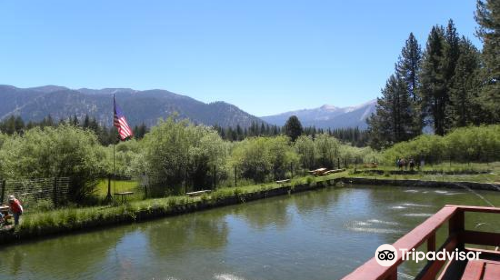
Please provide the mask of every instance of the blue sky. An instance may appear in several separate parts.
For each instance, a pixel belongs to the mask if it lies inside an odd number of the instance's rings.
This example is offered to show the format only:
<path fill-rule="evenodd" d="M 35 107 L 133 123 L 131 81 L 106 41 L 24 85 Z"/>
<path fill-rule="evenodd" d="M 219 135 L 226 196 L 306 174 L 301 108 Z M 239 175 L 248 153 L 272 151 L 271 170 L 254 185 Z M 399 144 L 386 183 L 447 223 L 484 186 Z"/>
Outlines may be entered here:
<path fill-rule="evenodd" d="M 141 1 L 46 0 L 42 1 L 0 0 L 0 83 L 23 87 L 53 84 L 76 88 L 128 87 L 141 90 L 159 88 L 186 95 L 205 102 L 221 100 L 235 104 L 247 112 L 260 116 L 298 109 L 318 107 L 325 103 L 340 106 L 355 105 L 376 98 L 393 68 L 402 47 L 410 32 L 414 32 L 423 48 L 432 25 L 445 23 L 453 17 L 459 33 L 468 37 L 479 47 L 480 43 L 474 36 L 476 24 L 473 18 L 476 0 L 425 0 L 275 1 L 221 1 L 217 0 Z"/>

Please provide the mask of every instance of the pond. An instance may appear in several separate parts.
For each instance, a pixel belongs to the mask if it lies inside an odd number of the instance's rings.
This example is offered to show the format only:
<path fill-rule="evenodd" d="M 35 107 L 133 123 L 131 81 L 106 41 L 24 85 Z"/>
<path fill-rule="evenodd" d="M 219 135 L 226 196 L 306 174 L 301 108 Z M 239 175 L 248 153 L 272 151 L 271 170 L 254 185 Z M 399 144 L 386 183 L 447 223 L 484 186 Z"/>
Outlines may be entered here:
<path fill-rule="evenodd" d="M 250 280 L 265 279 L 282 280 L 297 279 L 339 279 L 372 257 L 376 248 L 383 243 L 392 243 L 437 211 L 446 204 L 461 204 L 487 206 L 491 203 L 500 207 L 500 192 L 459 190 L 370 186 L 331 188 L 261 200 L 248 203 L 130 225 L 108 228 L 97 231 L 57 237 L 0 248 L 0 279 L 172 279 L 213 279 L 217 280 L 242 279 Z M 490 215 L 466 216 L 467 227 L 499 231 L 500 219 Z M 410 263 L 400 270 L 400 278 L 412 279 L 418 268 Z"/>

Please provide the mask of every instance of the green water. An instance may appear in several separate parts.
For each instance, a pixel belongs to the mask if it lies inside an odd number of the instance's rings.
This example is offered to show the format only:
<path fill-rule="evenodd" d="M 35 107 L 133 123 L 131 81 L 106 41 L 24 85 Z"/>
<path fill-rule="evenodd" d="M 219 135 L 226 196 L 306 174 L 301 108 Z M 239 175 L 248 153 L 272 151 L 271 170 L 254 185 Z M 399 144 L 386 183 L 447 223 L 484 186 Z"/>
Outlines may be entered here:
<path fill-rule="evenodd" d="M 245 279 L 249 280 L 266 279 L 280 280 L 301 279 L 338 279 L 344 276 L 373 256 L 375 249 L 381 244 L 393 242 L 447 204 L 488 205 L 482 199 L 466 190 L 431 189 L 388 187 L 353 187 L 333 188 L 268 199 L 137 224 L 117 227 L 86 233 L 65 236 L 0 248 L 0 279 L 192 279 Z M 466 214 L 467 228 L 500 231 L 500 219 L 491 215 L 472 216 Z M 500 206 L 500 192 L 480 191 L 479 194 L 496 206 Z M 400 271 L 400 279 L 411 279 L 418 267 L 406 264 Z"/>

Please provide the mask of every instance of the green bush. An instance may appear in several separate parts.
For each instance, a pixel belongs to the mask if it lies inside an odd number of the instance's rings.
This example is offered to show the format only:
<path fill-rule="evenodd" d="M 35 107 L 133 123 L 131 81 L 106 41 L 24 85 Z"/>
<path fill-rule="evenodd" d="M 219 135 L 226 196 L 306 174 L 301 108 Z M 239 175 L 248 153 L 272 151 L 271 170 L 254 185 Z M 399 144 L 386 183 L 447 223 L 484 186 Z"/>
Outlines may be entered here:
<path fill-rule="evenodd" d="M 181 187 L 186 178 L 197 188 L 205 188 L 211 186 L 215 175 L 219 182 L 227 176 L 226 164 L 229 145 L 222 140 L 216 131 L 206 126 L 196 126 L 186 121 L 176 122 L 172 117 L 164 121 L 162 119 L 145 137 L 142 141 L 143 149 L 141 158 L 137 162 L 136 171 L 147 173 L 153 195 L 177 194 L 181 193 Z M 214 168 L 217 168 L 214 175 Z"/>
<path fill-rule="evenodd" d="M 105 154 L 96 137 L 92 132 L 68 125 L 60 125 L 56 127 L 34 128 L 27 131 L 22 135 L 14 135 L 6 139 L 0 150 L 0 176 L 8 179 L 31 178 L 70 177 L 70 199 L 75 202 L 79 202 L 92 195 L 99 178 L 104 173 L 104 163 Z"/>
<path fill-rule="evenodd" d="M 306 179 L 306 181 L 307 185 L 312 186 L 316 183 L 316 179 L 314 177 L 310 176 L 309 175 Z"/>
<path fill-rule="evenodd" d="M 491 125 L 487 126 L 458 128 L 443 137 L 435 135 L 422 135 L 410 141 L 403 142 L 396 144 L 383 152 L 384 162 L 389 165 L 395 165 L 396 158 L 413 158 L 417 160 L 423 160 L 427 163 L 437 163 L 452 160 L 456 162 L 466 162 L 477 161 L 490 162 L 500 160 L 500 125 Z"/>
<path fill-rule="evenodd" d="M 292 166 L 296 166 L 299 160 L 297 155 L 290 144 L 289 138 L 284 136 L 279 136 L 275 137 L 258 137 L 246 139 L 236 144 L 233 149 L 231 157 L 231 165 L 237 169 L 238 177 L 252 180 L 256 182 L 264 182 L 272 179 L 275 180 L 283 179 Z"/>

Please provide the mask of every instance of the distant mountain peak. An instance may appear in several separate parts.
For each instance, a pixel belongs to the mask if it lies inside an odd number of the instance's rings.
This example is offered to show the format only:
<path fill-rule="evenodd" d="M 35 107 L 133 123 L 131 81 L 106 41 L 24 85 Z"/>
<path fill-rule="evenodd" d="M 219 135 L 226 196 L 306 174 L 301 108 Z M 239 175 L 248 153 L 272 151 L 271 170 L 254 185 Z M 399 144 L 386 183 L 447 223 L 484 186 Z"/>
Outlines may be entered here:
<path fill-rule="evenodd" d="M 340 108 L 333 105 L 325 104 L 319 108 L 322 110 L 326 110 L 331 111 L 337 110 Z"/>
<path fill-rule="evenodd" d="M 135 93 L 139 91 L 129 88 L 113 88 L 93 89 L 85 88 L 81 88 L 76 90 L 77 91 L 86 94 L 109 94 L 130 93 Z"/>
<path fill-rule="evenodd" d="M 53 85 L 48 85 L 44 86 L 35 87 L 27 88 L 29 89 L 41 92 L 47 93 L 64 90 L 69 90 L 69 88 L 61 86 Z"/>
<path fill-rule="evenodd" d="M 290 116 L 295 115 L 299 118 L 303 126 L 313 126 L 325 129 L 331 128 L 333 129 L 337 128 L 358 127 L 362 129 L 367 128 L 366 119 L 375 111 L 376 99 L 358 105 L 347 107 L 339 107 L 327 104 L 317 108 L 292 111 L 270 116 L 260 117 L 265 121 L 271 124 L 282 126 Z"/>

